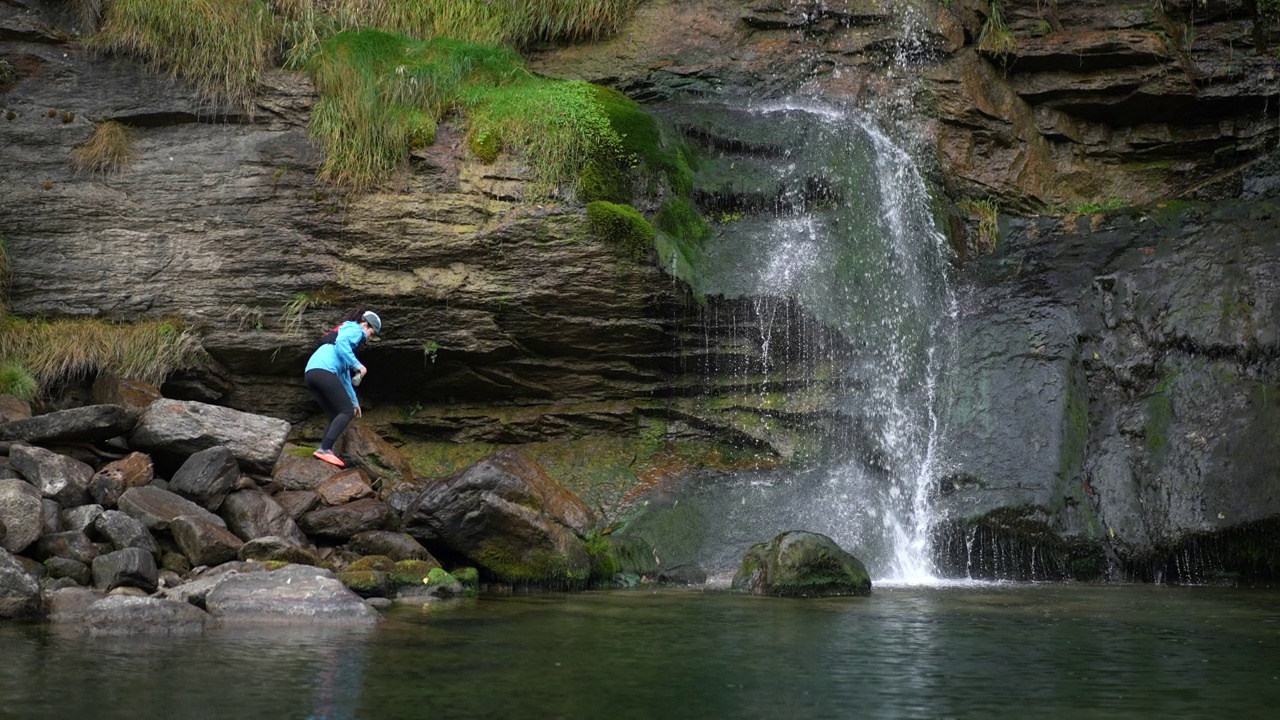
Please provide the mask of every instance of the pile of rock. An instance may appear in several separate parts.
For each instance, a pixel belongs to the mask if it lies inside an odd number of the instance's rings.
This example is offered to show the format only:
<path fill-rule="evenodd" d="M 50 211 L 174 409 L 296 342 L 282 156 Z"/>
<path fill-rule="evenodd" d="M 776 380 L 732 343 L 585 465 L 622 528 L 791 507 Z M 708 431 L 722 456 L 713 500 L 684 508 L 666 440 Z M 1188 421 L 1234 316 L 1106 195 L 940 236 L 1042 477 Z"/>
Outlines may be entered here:
<path fill-rule="evenodd" d="M 349 428 L 343 453 L 353 461 L 342 470 L 301 453 L 285 452 L 290 423 L 204 403 L 157 398 L 142 406 L 102 404 L 15 419 L 12 398 L 0 408 L 0 617 L 42 616 L 92 631 L 204 627 L 210 623 L 247 620 L 366 621 L 377 617 L 369 605 L 424 601 L 477 588 L 479 581 L 575 587 L 592 579 L 593 557 L 585 540 L 597 519 L 582 501 L 551 480 L 541 468 L 516 452 L 501 452 L 447 479 L 414 479 L 408 461 L 394 448 L 363 428 Z M 449 573 L 432 551 L 448 560 Z"/>

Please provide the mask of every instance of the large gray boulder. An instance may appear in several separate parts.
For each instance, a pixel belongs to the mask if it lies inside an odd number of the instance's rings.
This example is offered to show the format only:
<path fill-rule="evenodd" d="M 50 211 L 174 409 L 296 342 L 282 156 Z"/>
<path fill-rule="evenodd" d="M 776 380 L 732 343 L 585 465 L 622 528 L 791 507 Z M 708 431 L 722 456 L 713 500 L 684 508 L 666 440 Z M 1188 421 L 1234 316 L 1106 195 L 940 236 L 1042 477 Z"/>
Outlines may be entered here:
<path fill-rule="evenodd" d="M 171 522 L 179 516 L 190 515 L 204 518 L 215 524 L 225 526 L 226 524 L 221 518 L 175 493 L 152 486 L 128 489 L 119 499 L 119 510 L 140 521 L 149 529 L 155 531 L 163 531 L 168 529 Z"/>
<path fill-rule="evenodd" d="M 205 596 L 205 608 L 226 625 L 253 624 L 326 624 L 367 625 L 379 622 L 378 614 L 328 570 L 300 565 L 290 565 L 271 572 L 253 572 L 233 575 L 225 578 Z"/>
<path fill-rule="evenodd" d="M 443 480 L 430 483 L 403 514 L 403 526 L 410 535 L 426 540 L 439 540 L 491 574 L 511 582 L 581 583 L 588 579 L 591 562 L 579 535 L 594 526 L 595 519 L 589 508 L 574 495 L 555 483 L 542 468 L 519 452 L 507 450 L 491 456 Z"/>
<path fill-rule="evenodd" d="M 298 525 L 307 535 L 335 540 L 344 541 L 359 533 L 383 528 L 392 516 L 390 509 L 385 503 L 374 499 L 364 499 L 334 507 L 325 507 L 306 513 L 299 518 Z"/>
<path fill-rule="evenodd" d="M 39 444 L 63 442 L 90 442 L 109 439 L 127 434 L 136 426 L 137 418 L 135 413 L 119 405 L 93 405 L 57 411 L 29 418 L 0 424 L 0 440 L 19 440 Z"/>
<path fill-rule="evenodd" d="M 80 603 L 60 602 L 58 611 L 50 614 L 50 621 L 55 627 L 78 630 L 86 634 L 127 636 L 148 635 L 173 635 L 199 633 L 216 623 L 210 615 L 189 603 L 164 598 L 113 595 L 84 604 L 84 595 Z"/>
<path fill-rule="evenodd" d="M 133 547 L 141 549 L 155 556 L 159 555 L 160 549 L 155 539 L 142 521 L 117 510 L 106 510 L 94 520 L 93 529 L 97 536 L 107 541 L 117 550 Z"/>
<path fill-rule="evenodd" d="M 240 468 L 231 450 L 223 446 L 216 446 L 192 454 L 173 475 L 169 481 L 169 490 L 195 502 L 209 510 L 216 512 L 226 496 L 234 486 L 240 476 Z"/>
<path fill-rule="evenodd" d="M 307 538 L 287 511 L 269 495 L 257 489 L 246 489 L 229 494 L 223 503 L 220 511 L 229 529 L 243 540 L 247 541 L 266 536 L 276 536 L 284 538 L 300 546 L 308 544 Z"/>
<path fill-rule="evenodd" d="M 67 508 L 87 504 L 91 501 L 88 489 L 90 481 L 94 474 L 93 468 L 81 461 L 40 448 L 28 445 L 15 445 L 10 452 L 10 465 L 32 484 L 39 488 L 43 496 L 57 501 L 62 507 Z"/>
<path fill-rule="evenodd" d="M 72 531 L 87 532 L 97 518 L 104 512 L 104 508 L 97 504 L 90 504 L 64 510 L 60 513 L 61 524 L 64 531 Z"/>
<path fill-rule="evenodd" d="M 235 559 L 244 541 L 223 526 L 215 524 L 206 519 L 192 516 L 181 516 L 170 522 L 170 530 L 176 543 L 193 566 L 207 566 L 220 564 Z"/>
<path fill-rule="evenodd" d="M 0 618 L 16 618 L 37 615 L 41 607 L 41 596 L 39 584 L 14 557 L 4 550 L 0 548 Z"/>
<path fill-rule="evenodd" d="M 373 530 L 359 533 L 351 537 L 347 545 L 349 550 L 364 556 L 386 556 L 396 561 L 409 560 L 435 560 L 426 548 L 411 536 L 406 533 L 382 530 Z"/>
<path fill-rule="evenodd" d="M 101 590 L 108 591 L 117 587 L 135 587 L 150 592 L 156 591 L 158 583 L 158 569 L 152 554 L 139 548 L 126 548 L 93 558 L 92 569 L 94 586 Z"/>
<path fill-rule="evenodd" d="M 240 548 L 237 554 L 238 559 L 242 561 L 275 562 L 280 562 L 319 566 L 320 562 L 314 553 L 300 546 L 296 540 L 269 535 L 248 540 Z"/>
<path fill-rule="evenodd" d="M 28 482 L 16 479 L 0 479 L 0 521 L 6 529 L 4 537 L 0 539 L 0 547 L 11 552 L 21 552 L 38 539 L 43 532 L 42 507 L 40 491 Z"/>
<path fill-rule="evenodd" d="M 93 559 L 99 555 L 98 549 L 84 532 L 76 531 L 68 531 L 43 535 L 36 543 L 36 556 L 42 560 L 54 557 L 69 559 L 86 564 L 92 563 Z"/>
<path fill-rule="evenodd" d="M 278 459 L 291 426 L 286 421 L 195 401 L 182 401 L 163 399 L 153 403 L 142 416 L 130 439 L 130 445 L 174 462 L 214 446 L 227 446 L 245 471 L 269 473 Z"/>
<path fill-rule="evenodd" d="M 733 589 L 763 595 L 803 597 L 817 597 L 870 594 L 871 582 L 865 566 L 856 558 L 841 548 L 829 537 L 815 533 L 792 531 L 780 534 L 770 542 L 753 545 L 746 553 L 732 583 Z"/>

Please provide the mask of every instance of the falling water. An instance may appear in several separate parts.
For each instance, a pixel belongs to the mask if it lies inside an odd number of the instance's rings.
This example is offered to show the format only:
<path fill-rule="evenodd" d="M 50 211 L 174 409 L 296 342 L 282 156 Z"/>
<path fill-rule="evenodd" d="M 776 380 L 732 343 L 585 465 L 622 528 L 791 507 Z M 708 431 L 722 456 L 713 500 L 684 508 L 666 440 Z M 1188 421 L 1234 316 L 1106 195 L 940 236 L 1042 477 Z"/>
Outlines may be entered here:
<path fill-rule="evenodd" d="M 757 474 L 742 478 L 734 494 L 720 487 L 719 506 L 703 512 L 712 528 L 711 551 L 699 560 L 714 569 L 732 565 L 746 545 L 783 530 L 800 529 L 826 533 L 861 557 L 878 579 L 917 583 L 933 579 L 929 545 L 930 505 L 939 436 L 939 375 L 952 354 L 955 308 L 947 277 L 949 247 L 934 221 L 928 189 L 912 157 L 865 115 L 810 104 L 783 103 L 732 113 L 717 125 L 784 139 L 788 150 L 748 170 L 759 187 L 776 186 L 780 195 L 774 210 L 722 226 L 709 248 L 708 295 L 740 300 L 728 310 L 716 305 L 709 323 L 727 328 L 739 345 L 754 344 L 758 357 L 734 357 L 742 388 L 758 378 L 759 393 L 824 394 L 830 417 L 806 428 L 823 441 L 822 459 L 803 472 Z M 751 158 L 727 157 L 720 161 L 736 169 Z M 767 166 L 775 176 L 762 181 L 758 177 Z M 797 382 L 795 367 L 804 368 L 804 377 Z"/>

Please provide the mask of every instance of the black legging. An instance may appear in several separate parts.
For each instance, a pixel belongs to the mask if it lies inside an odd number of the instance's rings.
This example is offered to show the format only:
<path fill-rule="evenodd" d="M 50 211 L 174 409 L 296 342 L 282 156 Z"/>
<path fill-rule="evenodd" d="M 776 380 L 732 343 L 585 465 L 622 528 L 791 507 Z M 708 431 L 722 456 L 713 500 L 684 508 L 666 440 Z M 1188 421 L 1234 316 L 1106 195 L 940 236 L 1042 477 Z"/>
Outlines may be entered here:
<path fill-rule="evenodd" d="M 320 448 L 330 451 L 353 417 L 354 407 L 351 400 L 337 375 L 332 372 L 321 369 L 313 369 L 306 372 L 304 376 L 306 385 L 330 420 L 321 443 Z"/>

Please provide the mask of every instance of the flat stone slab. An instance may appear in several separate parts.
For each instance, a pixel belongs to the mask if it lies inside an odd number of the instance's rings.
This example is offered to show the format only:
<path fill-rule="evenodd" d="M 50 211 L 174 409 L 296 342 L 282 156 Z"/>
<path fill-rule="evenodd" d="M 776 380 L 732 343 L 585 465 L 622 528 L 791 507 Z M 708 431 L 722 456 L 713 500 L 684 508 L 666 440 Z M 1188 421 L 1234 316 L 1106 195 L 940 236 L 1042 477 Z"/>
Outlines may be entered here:
<path fill-rule="evenodd" d="M 195 401 L 181 401 L 162 399 L 155 402 L 144 412 L 130 438 L 131 446 L 179 463 L 194 453 L 221 445 L 226 447 L 232 452 L 242 469 L 254 472 L 269 473 L 278 459 L 291 426 L 284 420 Z"/>
<path fill-rule="evenodd" d="M 0 440 L 21 440 L 32 443 L 71 442 L 88 442 L 104 440 L 124 435 L 133 430 L 138 420 L 136 413 L 120 405 L 92 405 L 62 410 L 0 424 Z"/>
<path fill-rule="evenodd" d="M 289 565 L 276 571 L 237 574 L 226 578 L 204 596 L 206 609 L 226 625 L 241 624 L 260 624 L 275 625 L 288 624 L 365 625 L 377 623 L 380 619 L 378 613 L 347 587 L 330 570 L 300 565 Z"/>

